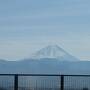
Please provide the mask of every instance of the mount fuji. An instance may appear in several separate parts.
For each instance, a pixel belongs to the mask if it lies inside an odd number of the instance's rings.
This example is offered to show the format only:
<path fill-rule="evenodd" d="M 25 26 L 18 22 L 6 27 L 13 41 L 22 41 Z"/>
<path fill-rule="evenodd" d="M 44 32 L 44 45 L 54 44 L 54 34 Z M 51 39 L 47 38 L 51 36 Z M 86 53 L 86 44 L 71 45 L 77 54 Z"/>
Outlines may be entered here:
<path fill-rule="evenodd" d="M 5 61 L 1 60 L 0 63 L 0 73 L 3 74 L 1 73 L 5 74 L 10 73 L 8 74 L 12 73 L 16 74 L 17 73 L 22 74 L 20 73 L 35 74 L 90 74 L 90 61 L 82 61 L 75 57 L 70 54 L 63 49 L 56 45 L 50 45 L 38 51 L 32 55 L 29 59 L 25 59 L 17 61 L 7 61 L 3 60 Z"/>
<path fill-rule="evenodd" d="M 32 55 L 32 59 L 38 59 L 36 60 L 46 59 L 44 58 L 49 59 L 53 59 L 57 60 L 55 59 L 62 61 L 79 61 L 79 59 L 73 56 L 67 52 L 63 49 L 61 48 L 57 45 L 50 45 L 48 46 L 44 48 L 43 48 Z"/>

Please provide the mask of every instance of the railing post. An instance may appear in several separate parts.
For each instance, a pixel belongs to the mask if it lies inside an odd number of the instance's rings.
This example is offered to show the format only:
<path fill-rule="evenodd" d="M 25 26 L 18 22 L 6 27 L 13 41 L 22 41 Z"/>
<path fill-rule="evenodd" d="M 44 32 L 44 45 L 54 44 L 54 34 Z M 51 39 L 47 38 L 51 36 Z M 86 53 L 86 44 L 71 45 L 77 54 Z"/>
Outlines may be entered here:
<path fill-rule="evenodd" d="M 19 75 L 15 74 L 14 79 L 14 90 L 18 90 L 18 76 Z"/>
<path fill-rule="evenodd" d="M 61 86 L 60 90 L 64 90 L 64 75 L 61 75 Z"/>

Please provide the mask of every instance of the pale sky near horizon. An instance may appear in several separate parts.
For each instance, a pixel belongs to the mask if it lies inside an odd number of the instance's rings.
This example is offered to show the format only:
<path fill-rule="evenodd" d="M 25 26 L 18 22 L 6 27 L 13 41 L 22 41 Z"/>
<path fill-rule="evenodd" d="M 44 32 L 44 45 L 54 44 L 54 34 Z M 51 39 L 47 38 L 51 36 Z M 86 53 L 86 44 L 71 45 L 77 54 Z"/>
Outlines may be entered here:
<path fill-rule="evenodd" d="M 90 60 L 90 0 L 0 0 L 0 58 L 3 59 L 12 60 L 16 60 L 29 57 L 31 53 L 35 52 L 41 48 L 51 44 L 57 44 L 63 48 L 65 50 L 74 56 L 82 60 Z"/>

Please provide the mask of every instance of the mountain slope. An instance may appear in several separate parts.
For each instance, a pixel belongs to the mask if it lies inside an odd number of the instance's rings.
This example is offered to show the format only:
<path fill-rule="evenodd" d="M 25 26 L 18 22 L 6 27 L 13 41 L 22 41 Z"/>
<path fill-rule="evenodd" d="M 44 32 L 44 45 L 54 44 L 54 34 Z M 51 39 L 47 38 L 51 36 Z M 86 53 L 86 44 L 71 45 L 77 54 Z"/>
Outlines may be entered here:
<path fill-rule="evenodd" d="M 71 55 L 63 49 L 61 48 L 57 45 L 50 45 L 40 50 L 33 54 L 32 59 L 38 59 L 36 60 L 46 58 L 52 58 L 53 60 L 53 58 L 57 59 L 61 61 L 78 61 L 80 60 L 75 57 Z"/>

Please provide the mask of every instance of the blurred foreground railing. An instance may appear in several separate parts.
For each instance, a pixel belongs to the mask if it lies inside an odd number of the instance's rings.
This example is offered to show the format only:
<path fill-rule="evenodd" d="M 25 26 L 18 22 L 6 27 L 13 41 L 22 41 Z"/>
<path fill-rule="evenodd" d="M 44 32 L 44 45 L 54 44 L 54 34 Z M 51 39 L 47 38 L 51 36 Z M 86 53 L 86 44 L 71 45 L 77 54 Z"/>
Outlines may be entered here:
<path fill-rule="evenodd" d="M 90 88 L 90 75 L 63 75 L 47 74 L 0 74 L 0 90 L 89 90 Z"/>

